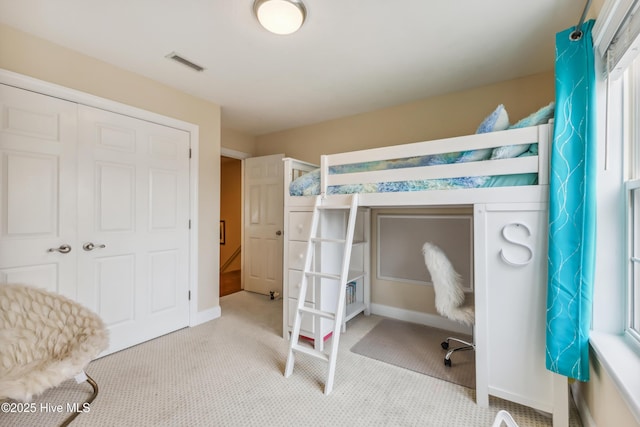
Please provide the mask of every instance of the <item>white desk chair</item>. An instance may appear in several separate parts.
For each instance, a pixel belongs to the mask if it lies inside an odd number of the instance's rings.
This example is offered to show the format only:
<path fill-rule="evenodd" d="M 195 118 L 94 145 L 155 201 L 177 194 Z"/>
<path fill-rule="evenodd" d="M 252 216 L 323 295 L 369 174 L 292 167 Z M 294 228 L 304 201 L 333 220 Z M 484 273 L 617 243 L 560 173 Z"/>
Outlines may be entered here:
<path fill-rule="evenodd" d="M 474 310 L 473 306 L 464 306 L 465 295 L 460 275 L 456 272 L 448 258 L 439 247 L 427 241 L 423 246 L 422 250 L 424 257 L 426 266 L 431 276 L 435 292 L 435 303 L 438 313 L 450 319 L 464 324 L 468 326 L 473 326 L 474 322 Z M 451 366 L 451 356 L 455 351 L 475 350 L 475 344 L 453 337 L 449 337 L 440 344 L 447 352 L 444 359 L 445 366 Z M 455 341 L 463 344 L 460 347 L 450 348 L 450 341 Z"/>
<path fill-rule="evenodd" d="M 512 417 L 508 412 L 504 410 L 500 410 L 497 415 L 492 426 L 493 427 L 502 427 L 504 422 L 504 425 L 505 423 L 507 427 L 518 427 L 518 426 Z"/>

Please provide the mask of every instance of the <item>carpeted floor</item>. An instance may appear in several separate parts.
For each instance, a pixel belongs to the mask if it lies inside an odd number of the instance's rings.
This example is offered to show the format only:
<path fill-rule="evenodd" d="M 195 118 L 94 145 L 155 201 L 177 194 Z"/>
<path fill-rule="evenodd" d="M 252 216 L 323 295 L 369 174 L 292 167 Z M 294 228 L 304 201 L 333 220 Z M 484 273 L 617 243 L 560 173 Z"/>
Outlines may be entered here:
<path fill-rule="evenodd" d="M 352 352 L 397 366 L 470 388 L 475 389 L 475 356 L 473 351 L 465 351 L 454 353 L 451 358 L 453 366 L 449 367 L 444 365 L 444 358 L 446 351 L 440 345 L 448 337 L 452 335 L 471 343 L 471 336 L 457 334 L 423 325 L 392 319 L 383 319 L 355 345 L 351 348 Z M 460 345 L 452 341 L 452 347 Z"/>
<path fill-rule="evenodd" d="M 327 364 L 303 355 L 298 355 L 293 375 L 289 379 L 283 376 L 288 343 L 282 338 L 282 300 L 243 291 L 221 298 L 222 317 L 196 327 L 184 329 L 91 362 L 87 370 L 99 383 L 100 393 L 88 412 L 81 414 L 71 427 L 92 426 L 144 427 L 149 426 L 354 426 L 489 427 L 500 408 L 509 410 L 520 427 L 551 426 L 551 419 L 529 408 L 492 397 L 488 408 L 477 407 L 473 390 L 353 353 L 349 350 L 383 319 L 377 316 L 358 316 L 348 323 L 346 332 L 341 338 L 333 392 L 328 397 L 322 393 Z M 0 413 L 0 427 L 34 426 L 44 427 L 58 425 L 66 415 L 65 404 L 85 398 L 90 389 L 87 384 L 77 385 L 72 379 L 59 387 L 48 391 L 34 401 L 36 409 L 34 413 Z M 572 408 L 570 427 L 580 427 L 576 410 Z M 63 413 L 56 413 L 57 405 L 63 405 Z"/>

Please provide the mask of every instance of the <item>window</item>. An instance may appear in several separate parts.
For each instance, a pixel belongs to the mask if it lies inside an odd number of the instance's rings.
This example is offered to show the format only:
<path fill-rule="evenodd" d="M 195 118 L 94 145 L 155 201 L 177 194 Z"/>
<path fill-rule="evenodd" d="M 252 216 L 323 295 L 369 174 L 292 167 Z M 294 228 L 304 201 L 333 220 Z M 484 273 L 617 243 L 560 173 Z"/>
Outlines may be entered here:
<path fill-rule="evenodd" d="M 640 12 L 640 0 L 607 0 L 598 15 L 593 32 L 593 39 L 596 50 L 596 82 L 598 149 L 597 191 L 598 199 L 596 274 L 594 284 L 592 329 L 589 340 L 597 362 L 610 377 L 636 419 L 640 420 L 640 335 L 640 263 L 634 260 L 640 257 L 640 58 Z"/>
<path fill-rule="evenodd" d="M 623 77 L 623 123 L 625 147 L 624 153 L 625 181 L 625 186 L 627 201 L 627 242 L 629 265 L 626 291 L 627 313 L 625 324 L 625 332 L 636 342 L 640 343 L 640 120 L 638 120 L 638 112 L 640 112 L 640 58 L 636 58 L 626 71 Z"/>

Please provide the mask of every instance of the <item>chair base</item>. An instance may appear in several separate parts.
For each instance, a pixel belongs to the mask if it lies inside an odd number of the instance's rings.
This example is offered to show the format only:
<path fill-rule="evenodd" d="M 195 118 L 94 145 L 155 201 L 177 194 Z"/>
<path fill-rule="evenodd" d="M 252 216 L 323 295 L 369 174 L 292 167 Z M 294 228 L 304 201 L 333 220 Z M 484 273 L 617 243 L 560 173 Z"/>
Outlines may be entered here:
<path fill-rule="evenodd" d="M 475 350 L 475 344 L 453 337 L 449 337 L 441 343 L 442 349 L 448 350 L 444 358 L 444 362 L 445 366 L 452 366 L 451 357 L 454 352 L 460 351 Z M 454 341 L 463 345 L 458 347 L 453 348 L 449 348 L 450 346 L 450 341 Z"/>
<path fill-rule="evenodd" d="M 493 424 L 492 423 L 492 427 L 502 427 L 503 423 L 507 425 L 507 427 L 518 427 L 518 426 L 515 421 L 512 417 L 508 412 L 504 410 L 500 410 L 496 416 L 496 417 Z"/>
<path fill-rule="evenodd" d="M 98 385 L 89 375 L 85 373 L 86 377 L 87 377 L 86 382 L 90 384 L 93 388 L 93 392 L 91 396 L 79 407 L 83 409 L 87 406 L 85 405 L 90 405 L 97 396 L 98 394 Z M 61 427 L 66 427 L 82 412 L 75 412 L 69 416 L 61 425 Z"/>

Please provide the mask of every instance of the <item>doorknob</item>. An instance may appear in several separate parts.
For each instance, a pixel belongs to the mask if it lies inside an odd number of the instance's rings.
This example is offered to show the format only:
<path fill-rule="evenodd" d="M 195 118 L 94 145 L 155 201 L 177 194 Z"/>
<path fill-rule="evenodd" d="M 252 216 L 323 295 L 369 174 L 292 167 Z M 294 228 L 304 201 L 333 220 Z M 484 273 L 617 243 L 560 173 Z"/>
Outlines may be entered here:
<path fill-rule="evenodd" d="M 282 231 L 281 230 L 277 230 L 275 234 L 278 236 L 282 235 Z"/>
<path fill-rule="evenodd" d="M 90 242 L 88 242 L 83 245 L 83 249 L 86 251 L 92 251 L 93 249 L 100 248 L 104 248 L 107 246 L 104 244 L 95 245 L 94 243 Z"/>
<path fill-rule="evenodd" d="M 64 244 L 56 248 L 50 248 L 46 251 L 49 252 L 58 252 L 64 254 L 69 253 L 71 250 L 72 249 L 70 245 L 66 244 Z"/>

